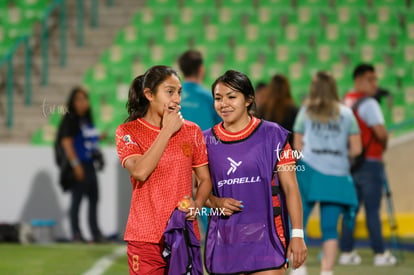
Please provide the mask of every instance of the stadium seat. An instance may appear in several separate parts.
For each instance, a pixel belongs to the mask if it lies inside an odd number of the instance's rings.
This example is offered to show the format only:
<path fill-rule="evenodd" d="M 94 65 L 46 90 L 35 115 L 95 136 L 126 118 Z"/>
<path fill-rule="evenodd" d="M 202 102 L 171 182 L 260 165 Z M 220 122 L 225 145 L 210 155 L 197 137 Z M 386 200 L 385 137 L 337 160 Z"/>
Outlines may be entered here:
<path fill-rule="evenodd" d="M 5 10 L 0 12 L 0 16 L 3 20 L 2 19 L 2 24 L 5 28 L 7 32 L 7 36 L 11 39 L 15 39 L 21 36 L 30 34 L 32 28 L 31 21 L 24 17 L 23 11 L 20 7 L 16 6 L 12 6 Z"/>
<path fill-rule="evenodd" d="M 296 10 L 295 12 L 289 14 L 289 23 L 294 23 L 302 26 L 306 26 L 316 28 L 320 28 L 321 26 L 321 18 L 322 12 L 323 10 L 306 6 L 299 6 Z"/>
<path fill-rule="evenodd" d="M 122 48 L 123 54 L 129 58 L 133 58 L 138 55 L 147 55 L 148 49 L 147 40 L 140 36 L 140 29 L 132 25 L 128 25 L 117 33 L 114 44 Z"/>
<path fill-rule="evenodd" d="M 109 74 L 110 74 L 117 79 L 121 79 L 127 75 L 131 66 L 131 59 L 123 51 L 124 48 L 116 45 L 114 45 L 102 54 L 100 61 L 107 69 Z"/>
<path fill-rule="evenodd" d="M 197 10 L 204 14 L 213 14 L 217 12 L 218 5 L 217 7 L 216 1 L 206 0 L 185 0 L 184 2 L 184 6 L 187 7 L 191 7 L 194 9 L 192 10 Z"/>
<path fill-rule="evenodd" d="M 23 14 L 24 17 L 29 20 L 41 20 L 44 15 L 46 11 L 47 6 L 53 1 L 49 0 L 17 0 L 17 6 L 22 10 Z"/>
<path fill-rule="evenodd" d="M 85 75 L 83 83 L 85 87 L 86 87 L 90 94 L 96 94 L 98 98 L 102 99 L 107 97 L 110 94 L 116 92 L 116 84 L 117 82 L 114 76 L 110 74 L 104 64 L 98 63 L 91 69 L 89 69 Z"/>

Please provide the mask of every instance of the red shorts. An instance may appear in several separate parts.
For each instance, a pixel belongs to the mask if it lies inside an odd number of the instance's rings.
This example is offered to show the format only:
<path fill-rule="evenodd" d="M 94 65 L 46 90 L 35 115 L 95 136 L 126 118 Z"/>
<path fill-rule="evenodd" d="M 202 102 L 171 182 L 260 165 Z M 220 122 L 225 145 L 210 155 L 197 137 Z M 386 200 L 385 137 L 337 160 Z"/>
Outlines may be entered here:
<path fill-rule="evenodd" d="M 127 250 L 129 270 L 129 275 L 164 275 L 168 272 L 167 268 L 167 264 L 162 256 L 163 246 L 162 244 L 149 243 L 145 242 L 128 241 Z"/>

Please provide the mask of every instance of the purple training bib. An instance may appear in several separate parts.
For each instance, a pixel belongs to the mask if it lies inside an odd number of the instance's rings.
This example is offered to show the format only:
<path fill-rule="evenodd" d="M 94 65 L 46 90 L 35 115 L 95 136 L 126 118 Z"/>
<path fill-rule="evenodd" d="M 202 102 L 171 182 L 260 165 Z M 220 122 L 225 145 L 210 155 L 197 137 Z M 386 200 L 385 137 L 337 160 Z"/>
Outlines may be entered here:
<path fill-rule="evenodd" d="M 208 152 L 209 166 L 213 184 L 213 193 L 218 197 L 229 197 L 243 201 L 243 211 L 236 213 L 229 217 L 216 215 L 210 217 L 209 226 L 206 239 L 205 258 L 206 269 L 211 273 L 218 274 L 249 272 L 280 268 L 285 264 L 285 258 L 286 250 L 276 233 L 272 201 L 271 183 L 274 175 L 273 171 L 278 161 L 278 154 L 287 142 L 288 132 L 277 124 L 271 122 L 264 121 L 245 139 L 229 142 L 225 142 L 218 139 L 214 129 L 210 129 L 204 132 Z M 287 241 L 289 238 L 286 206 L 284 202 L 283 194 L 280 194 L 282 220 Z M 274 182 L 279 185 L 277 175 Z"/>

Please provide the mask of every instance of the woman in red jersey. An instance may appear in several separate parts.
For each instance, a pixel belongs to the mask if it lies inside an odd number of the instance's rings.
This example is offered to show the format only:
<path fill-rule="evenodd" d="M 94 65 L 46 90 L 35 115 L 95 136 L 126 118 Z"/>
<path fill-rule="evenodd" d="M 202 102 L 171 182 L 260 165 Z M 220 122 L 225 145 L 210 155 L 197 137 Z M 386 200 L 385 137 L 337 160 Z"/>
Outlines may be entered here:
<path fill-rule="evenodd" d="M 162 236 L 168 220 L 171 214 L 181 199 L 186 196 L 192 197 L 192 170 L 199 179 L 198 190 L 192 203 L 194 208 L 202 207 L 211 192 L 211 182 L 209 173 L 207 153 L 201 130 L 196 124 L 183 119 L 180 112 L 181 90 L 181 84 L 176 72 L 172 68 L 165 66 L 153 66 L 144 75 L 136 77 L 131 86 L 127 105 L 129 116 L 124 124 L 120 125 L 116 132 L 116 144 L 119 157 L 122 164 L 130 173 L 132 186 L 132 197 L 129 215 L 124 238 L 128 243 L 128 260 L 130 274 L 143 274 L 160 275 L 166 272 L 166 263 L 162 257 L 163 243 Z M 187 219 L 194 219 L 195 210 L 187 214 Z"/>

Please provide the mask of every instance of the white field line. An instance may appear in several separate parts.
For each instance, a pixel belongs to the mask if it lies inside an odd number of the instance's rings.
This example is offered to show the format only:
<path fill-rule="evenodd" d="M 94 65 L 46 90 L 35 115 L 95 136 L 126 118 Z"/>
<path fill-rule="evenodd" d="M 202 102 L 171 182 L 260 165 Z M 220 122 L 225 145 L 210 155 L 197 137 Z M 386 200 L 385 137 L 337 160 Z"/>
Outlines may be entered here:
<path fill-rule="evenodd" d="M 94 264 L 90 269 L 86 271 L 83 275 L 100 275 L 104 273 L 113 263 L 116 259 L 124 255 L 126 255 L 126 247 L 120 247 L 115 249 L 112 253 L 104 256 L 94 263 Z"/>

